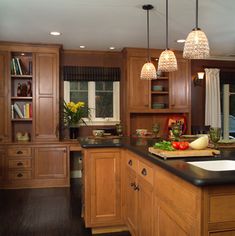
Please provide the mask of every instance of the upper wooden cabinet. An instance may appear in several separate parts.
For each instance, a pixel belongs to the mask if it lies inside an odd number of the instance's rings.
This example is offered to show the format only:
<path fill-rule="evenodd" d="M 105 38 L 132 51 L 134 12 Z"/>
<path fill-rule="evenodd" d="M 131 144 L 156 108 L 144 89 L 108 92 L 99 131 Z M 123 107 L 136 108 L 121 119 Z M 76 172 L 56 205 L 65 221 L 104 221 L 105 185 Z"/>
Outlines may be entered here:
<path fill-rule="evenodd" d="M 170 81 L 170 106 L 168 106 L 172 109 L 190 109 L 191 105 L 191 78 L 190 61 L 183 59 L 177 59 L 178 66 L 178 70 L 174 72 L 169 73 Z"/>
<path fill-rule="evenodd" d="M 34 125 L 35 129 L 35 141 L 46 140 L 58 140 L 59 112 L 59 88 L 58 71 L 59 65 L 58 58 L 58 54 L 52 53 L 36 53 L 35 74 L 36 74 L 35 81 L 35 121 Z"/>
<path fill-rule="evenodd" d="M 28 139 L 25 135 L 25 139 L 31 141 L 55 141 L 59 140 L 58 128 L 59 126 L 59 57 L 60 45 L 40 45 L 32 44 L 10 43 L 1 42 L 0 45 L 0 59 L 1 63 L 0 70 L 0 111 L 2 115 L 0 119 L 0 140 L 13 141 L 21 141 L 19 133 L 23 134 L 27 133 Z"/>
<path fill-rule="evenodd" d="M 128 88 L 129 93 L 128 94 L 129 108 L 132 109 L 148 109 L 150 105 L 149 100 L 149 93 L 150 95 L 149 87 L 150 81 L 145 80 L 141 80 L 140 77 L 142 67 L 146 62 L 146 58 L 142 57 L 130 57 L 128 60 L 129 66 L 128 79 L 129 77 L 128 84 Z"/>
<path fill-rule="evenodd" d="M 141 80 L 140 77 L 141 70 L 146 61 L 147 56 L 146 49 L 130 48 L 125 48 L 123 51 L 124 65 L 123 64 L 124 77 L 122 84 L 122 94 L 123 100 L 121 109 L 122 113 L 122 121 L 124 124 L 124 131 L 125 135 L 131 135 L 135 134 L 135 130 L 139 128 L 144 128 L 151 132 L 153 124 L 158 122 L 161 127 L 159 135 L 161 135 L 165 133 L 164 127 L 166 127 L 167 118 L 171 115 L 177 114 L 186 116 L 188 127 L 187 132 L 190 133 L 191 121 L 191 78 L 190 61 L 182 58 L 182 52 L 177 51 L 175 54 L 177 58 L 178 66 L 178 70 L 174 72 L 165 72 L 155 80 L 147 81 L 149 80 Z M 157 70 L 157 60 L 163 50 L 151 49 L 150 52 L 151 59 Z"/>
<path fill-rule="evenodd" d="M 8 79 L 9 69 L 8 71 L 9 63 L 9 53 L 7 52 L 0 51 L 0 115 L 1 113 L 0 120 L 0 142 L 3 141 L 7 141 L 10 139 L 8 129 L 9 129 L 9 125 L 8 108 Z"/>

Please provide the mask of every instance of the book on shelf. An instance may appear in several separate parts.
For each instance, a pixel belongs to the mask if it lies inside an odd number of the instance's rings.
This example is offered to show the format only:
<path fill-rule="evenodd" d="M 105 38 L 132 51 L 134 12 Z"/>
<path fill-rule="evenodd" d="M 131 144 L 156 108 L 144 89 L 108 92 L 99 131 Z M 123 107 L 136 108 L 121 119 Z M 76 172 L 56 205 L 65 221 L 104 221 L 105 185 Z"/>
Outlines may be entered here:
<path fill-rule="evenodd" d="M 11 61 L 11 74 L 16 75 L 23 75 L 22 65 L 20 64 L 22 64 L 20 58 L 13 57 Z"/>
<path fill-rule="evenodd" d="M 19 118 L 23 118 L 28 119 L 32 118 L 32 104 L 30 103 L 26 103 L 21 106 L 16 103 L 13 103 L 15 104 L 11 106 L 11 115 L 13 120 L 15 117 L 15 115 L 14 111 L 15 111 Z"/>
<path fill-rule="evenodd" d="M 22 118 L 24 118 L 24 116 L 18 104 L 16 103 L 15 102 L 13 106 L 14 108 L 14 109 L 19 117 Z"/>
<path fill-rule="evenodd" d="M 19 58 L 15 58 L 16 60 L 17 65 L 19 72 L 20 75 L 23 75 L 22 71 L 21 62 L 20 64 L 20 59 Z"/>
<path fill-rule="evenodd" d="M 31 115 L 30 112 L 30 108 L 31 104 L 29 103 L 27 103 L 23 105 L 24 110 L 24 114 L 23 114 L 25 119 L 26 118 L 29 119 L 27 118 L 31 118 L 33 117 L 29 115 Z"/>

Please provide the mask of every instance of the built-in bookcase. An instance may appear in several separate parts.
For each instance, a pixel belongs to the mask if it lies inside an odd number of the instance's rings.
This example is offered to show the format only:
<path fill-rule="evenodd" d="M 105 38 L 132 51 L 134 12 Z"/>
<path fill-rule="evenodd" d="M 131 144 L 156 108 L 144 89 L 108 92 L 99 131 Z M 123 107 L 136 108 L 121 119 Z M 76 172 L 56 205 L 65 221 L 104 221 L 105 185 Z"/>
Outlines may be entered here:
<path fill-rule="evenodd" d="M 23 136 L 26 132 L 29 137 L 29 141 L 32 136 L 32 129 L 33 111 L 32 106 L 33 108 L 33 53 L 17 52 L 12 52 L 11 55 L 10 67 L 11 75 L 11 116 L 12 136 L 12 140 L 17 141 L 17 137 L 20 132 Z"/>

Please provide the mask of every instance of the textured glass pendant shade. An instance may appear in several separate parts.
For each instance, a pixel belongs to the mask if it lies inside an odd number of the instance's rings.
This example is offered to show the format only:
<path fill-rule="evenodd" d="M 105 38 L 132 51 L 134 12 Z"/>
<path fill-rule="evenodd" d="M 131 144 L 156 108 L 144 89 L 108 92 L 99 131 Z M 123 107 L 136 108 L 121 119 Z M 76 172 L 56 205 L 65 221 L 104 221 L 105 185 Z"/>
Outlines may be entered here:
<path fill-rule="evenodd" d="M 209 45 L 207 37 L 203 31 L 198 28 L 199 29 L 194 29 L 193 31 L 189 33 L 185 42 L 183 54 L 183 57 L 189 59 L 203 59 L 209 57 L 209 53 L 210 49 L 209 50 Z"/>
<path fill-rule="evenodd" d="M 177 61 L 174 52 L 168 49 L 165 49 L 161 54 L 159 58 L 158 65 L 158 69 L 159 71 L 168 72 L 176 71 L 178 69 L 177 65 Z"/>
<path fill-rule="evenodd" d="M 175 71 L 178 69 L 177 66 L 177 61 L 174 52 L 168 49 L 168 0 L 166 0 L 166 48 L 160 55 L 158 63 L 158 70 L 164 72 L 170 72 Z"/>
<path fill-rule="evenodd" d="M 155 67 L 153 64 L 154 63 L 148 62 L 146 62 L 143 66 L 141 72 L 140 78 L 144 80 L 149 80 L 156 79 L 157 77 L 157 75 Z"/>
<path fill-rule="evenodd" d="M 156 79 L 157 77 L 155 66 L 151 62 L 150 58 L 149 45 L 149 10 L 153 9 L 154 8 L 153 6 L 148 4 L 149 5 L 143 5 L 143 7 L 142 8 L 147 11 L 147 54 L 148 56 L 147 61 L 143 66 L 141 70 L 141 72 L 140 79 L 145 80 L 149 80 Z"/>

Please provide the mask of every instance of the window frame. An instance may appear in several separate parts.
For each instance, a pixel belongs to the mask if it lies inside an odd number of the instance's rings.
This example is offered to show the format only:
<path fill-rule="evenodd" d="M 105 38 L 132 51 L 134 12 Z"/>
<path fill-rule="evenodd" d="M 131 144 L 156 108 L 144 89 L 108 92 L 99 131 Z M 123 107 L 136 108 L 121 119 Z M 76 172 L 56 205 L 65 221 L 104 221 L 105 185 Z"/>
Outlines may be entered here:
<path fill-rule="evenodd" d="M 87 81 L 88 83 L 88 107 L 91 108 L 91 120 L 90 120 L 86 118 L 84 119 L 87 125 L 115 125 L 115 124 L 120 122 L 120 82 L 118 81 L 113 81 L 113 117 L 101 118 L 96 118 L 95 115 L 95 81 Z M 70 81 L 64 81 L 64 98 L 65 102 L 69 102 L 70 100 Z"/>

